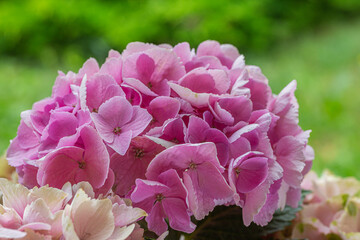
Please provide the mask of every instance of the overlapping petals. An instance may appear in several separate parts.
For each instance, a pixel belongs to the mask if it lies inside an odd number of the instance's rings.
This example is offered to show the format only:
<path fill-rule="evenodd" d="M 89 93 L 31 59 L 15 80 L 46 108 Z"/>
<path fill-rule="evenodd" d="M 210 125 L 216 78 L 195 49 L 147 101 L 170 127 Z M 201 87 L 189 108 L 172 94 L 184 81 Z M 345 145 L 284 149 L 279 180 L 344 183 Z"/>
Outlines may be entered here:
<path fill-rule="evenodd" d="M 298 104 L 295 97 L 296 81 L 292 82 L 277 95 L 273 94 L 266 78 L 259 67 L 246 65 L 244 57 L 234 46 L 206 40 L 195 50 L 186 42 L 171 46 L 166 44 L 158 45 L 136 42 L 130 43 L 122 53 L 111 50 L 104 64 L 100 66 L 95 59 L 89 59 L 78 72 L 58 73 L 51 96 L 34 104 L 32 109 L 22 113 L 17 136 L 12 140 L 7 153 L 8 163 L 16 168 L 20 182 L 29 187 L 48 185 L 59 189 L 67 182 L 75 185 L 86 180 L 93 189 L 93 193 L 81 193 L 81 201 L 84 206 L 92 205 L 97 209 L 110 209 L 110 205 L 96 203 L 84 195 L 105 196 L 113 191 L 121 197 L 127 196 L 146 210 L 149 215 L 146 219 L 151 229 L 160 235 L 167 231 L 166 221 L 172 228 L 189 233 L 194 229 L 189 217 L 201 220 L 218 205 L 236 204 L 243 209 L 243 219 L 246 226 L 253 222 L 264 226 L 271 220 L 275 210 L 286 205 L 297 206 L 301 193 L 300 185 L 305 175 L 311 168 L 314 152 L 308 142 L 310 132 L 300 129 L 298 117 Z M 73 235 L 82 238 L 86 232 L 78 232 L 73 215 L 77 208 L 70 205 L 66 211 L 66 218 Z M 105 229 L 100 235 L 107 238 L 115 233 Z M 174 183 L 177 190 L 172 192 L 167 188 Z M 101 215 L 105 222 L 110 221 L 110 215 Z M 97 216 L 89 212 L 89 219 Z M 34 203 L 34 208 L 43 203 Z M 146 198 L 151 204 L 144 204 Z M 142 230 L 136 230 L 139 236 Z M 68 193 L 76 194 L 68 189 Z M 113 230 L 121 234 L 121 230 Z"/>
<path fill-rule="evenodd" d="M 146 212 L 138 208 L 134 208 L 127 205 L 122 199 L 114 197 L 110 198 L 96 199 L 87 195 L 85 191 L 90 193 L 94 191 L 88 183 L 84 182 L 71 186 L 69 182 L 63 187 L 69 190 L 75 190 L 74 194 L 70 194 L 62 190 L 45 186 L 40 188 L 36 187 L 30 190 L 19 184 L 15 184 L 5 179 L 0 179 L 0 190 L 3 195 L 3 203 L 0 207 L 0 239 L 93 239 L 126 239 L 133 234 L 137 221 L 146 216 Z M 141 236 L 133 239 L 143 239 Z"/>
<path fill-rule="evenodd" d="M 306 176 L 302 185 L 303 188 L 312 191 L 305 199 L 303 208 L 299 215 L 295 224 L 292 236 L 293 238 L 326 239 L 331 237 L 339 239 L 346 239 L 353 240 L 358 239 L 360 235 L 359 220 L 360 201 L 359 197 L 360 185 L 359 181 L 351 177 L 343 178 L 336 176 L 331 173 L 326 171 L 319 177 L 312 171 Z"/>

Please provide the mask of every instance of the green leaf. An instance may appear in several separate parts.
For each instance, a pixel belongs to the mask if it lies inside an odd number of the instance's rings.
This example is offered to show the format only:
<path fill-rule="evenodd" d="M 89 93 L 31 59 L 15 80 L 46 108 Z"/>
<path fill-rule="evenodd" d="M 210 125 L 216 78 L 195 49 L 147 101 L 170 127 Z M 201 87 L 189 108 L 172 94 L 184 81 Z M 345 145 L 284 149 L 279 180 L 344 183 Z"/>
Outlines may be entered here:
<path fill-rule="evenodd" d="M 144 229 L 144 236 L 143 234 L 144 240 L 155 240 L 157 239 L 157 235 L 153 232 L 149 230 L 148 231 L 147 222 L 144 220 L 146 219 L 143 219 L 138 222 L 137 222 L 140 226 L 140 227 Z"/>
<path fill-rule="evenodd" d="M 217 206 L 204 220 L 197 222 L 197 229 L 190 235 L 186 237 L 186 239 L 197 240 L 209 240 L 213 239 L 226 240 L 245 239 L 250 240 L 267 239 L 271 239 L 271 234 L 284 230 L 287 226 L 291 225 L 292 221 L 295 217 L 297 212 L 300 211 L 303 199 L 308 192 L 303 191 L 303 195 L 298 207 L 294 208 L 287 206 L 282 210 L 277 210 L 274 214 L 273 218 L 269 223 L 269 224 L 263 227 L 259 226 L 254 223 L 247 227 L 243 224 L 242 215 L 242 209 L 237 206 Z"/>

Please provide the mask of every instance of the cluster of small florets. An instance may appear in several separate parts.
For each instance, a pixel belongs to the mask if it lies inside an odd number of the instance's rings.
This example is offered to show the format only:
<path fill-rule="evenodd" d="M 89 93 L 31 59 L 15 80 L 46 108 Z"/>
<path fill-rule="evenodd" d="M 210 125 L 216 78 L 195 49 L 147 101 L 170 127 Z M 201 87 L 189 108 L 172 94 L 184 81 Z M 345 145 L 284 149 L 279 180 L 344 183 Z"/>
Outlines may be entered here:
<path fill-rule="evenodd" d="M 355 240 L 360 239 L 360 182 L 356 179 L 352 177 L 343 178 L 336 176 L 326 170 L 319 178 L 316 173 L 312 172 L 308 173 L 302 183 L 302 188 L 311 191 L 305 198 L 302 208 L 294 222 L 293 230 L 291 238 L 296 239 L 338 239 Z"/>
<path fill-rule="evenodd" d="M 305 173 L 310 169 L 313 156 L 313 150 L 307 143 L 310 131 L 303 131 L 298 124 L 298 105 L 294 94 L 296 82 L 292 82 L 277 95 L 273 95 L 266 78 L 258 67 L 245 65 L 244 58 L 234 46 L 213 41 L 205 41 L 199 45 L 196 51 L 190 48 L 189 43 L 181 43 L 175 46 L 138 43 L 130 43 L 122 53 L 111 50 L 104 64 L 100 68 L 95 59 L 88 59 L 78 73 L 59 73 L 54 86 L 51 97 L 35 103 L 33 109 L 22 113 L 17 137 L 12 141 L 7 154 L 8 163 L 16 168 L 22 184 L 30 187 L 47 185 L 61 189 L 66 182 L 73 184 L 83 181 L 90 182 L 97 196 L 112 191 L 122 197 L 129 197 L 135 206 L 143 209 L 149 214 L 146 218 L 149 229 L 160 235 L 167 230 L 166 218 L 171 228 L 188 233 L 194 231 L 195 226 L 191 221 L 191 216 L 198 220 L 202 219 L 218 205 L 239 205 L 242 209 L 245 226 L 253 222 L 264 226 L 270 221 L 275 210 L 286 205 L 297 206 L 301 193 L 300 184 Z"/>
<path fill-rule="evenodd" d="M 144 230 L 135 222 L 147 215 L 145 211 L 139 208 L 133 208 L 127 200 L 114 195 L 109 195 L 105 196 L 101 195 L 95 198 L 95 194 L 91 186 L 88 182 L 83 182 L 73 185 L 66 183 L 62 189 L 53 188 L 46 186 L 38 188 L 28 189 L 22 185 L 14 183 L 2 178 L 0 181 L 0 191 L 3 195 L 0 207 L 0 239 L 42 240 L 49 239 L 64 239 L 68 240 L 91 239 L 100 239 L 109 240 L 113 239 L 122 240 L 129 239 L 138 240 L 142 239 Z"/>

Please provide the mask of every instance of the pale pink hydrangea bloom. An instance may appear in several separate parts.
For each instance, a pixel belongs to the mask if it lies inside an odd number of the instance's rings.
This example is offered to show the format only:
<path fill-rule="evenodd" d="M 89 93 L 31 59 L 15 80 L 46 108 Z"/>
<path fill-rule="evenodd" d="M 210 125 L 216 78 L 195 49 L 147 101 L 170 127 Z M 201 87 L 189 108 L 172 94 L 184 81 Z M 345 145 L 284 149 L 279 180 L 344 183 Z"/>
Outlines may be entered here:
<path fill-rule="evenodd" d="M 9 164 L 17 168 L 20 182 L 28 187 L 48 185 L 60 188 L 66 181 L 75 184 L 87 180 L 93 188 L 94 196 L 106 195 L 112 190 L 121 197 L 139 196 L 147 191 L 145 185 L 150 182 L 167 186 L 168 180 L 160 180 L 159 175 L 174 169 L 186 190 L 186 194 L 179 193 L 186 204 L 182 205 L 180 216 L 193 216 L 197 219 L 202 219 L 218 205 L 235 204 L 243 208 L 243 219 L 246 226 L 253 222 L 264 226 L 272 219 L 274 211 L 287 205 L 297 207 L 301 191 L 300 185 L 304 175 L 310 170 L 314 154 L 308 143 L 310 131 L 303 131 L 298 124 L 298 104 L 295 97 L 296 81 L 292 82 L 277 95 L 273 95 L 267 79 L 262 73 L 259 67 L 246 65 L 244 58 L 234 46 L 206 40 L 195 49 L 191 49 L 188 43 L 180 43 L 173 47 L 165 44 L 159 45 L 136 42 L 130 43 L 122 53 L 111 50 L 104 64 L 100 66 L 95 59 L 88 59 L 78 73 L 70 72 L 66 74 L 60 72 L 54 85 L 51 97 L 35 103 L 32 109 L 22 113 L 18 134 L 11 143 L 7 153 Z M 159 234 L 167 230 L 161 220 L 158 225 L 150 219 L 168 219 L 172 227 L 189 232 L 192 225 L 186 220 L 186 228 L 178 228 L 180 220 L 168 213 L 174 208 L 167 206 L 165 211 L 155 211 L 150 214 L 153 208 L 147 207 L 149 224 Z"/>
<path fill-rule="evenodd" d="M 302 187 L 312 191 L 305 199 L 303 208 L 300 212 L 294 227 L 293 234 L 293 238 L 327 239 L 332 235 L 338 236 L 339 238 L 352 240 L 359 239 L 360 235 L 360 199 L 359 195 L 360 191 L 360 182 L 354 178 L 350 177 L 344 178 L 338 177 L 326 171 L 320 178 L 312 171 L 305 178 Z"/>
<path fill-rule="evenodd" d="M 3 203 L 0 207 L 0 239 L 72 239 L 142 239 L 143 230 L 139 228 L 136 222 L 147 214 L 141 209 L 132 207 L 122 199 L 118 197 L 113 197 L 98 199 L 94 199 L 94 193 L 90 184 L 86 182 L 82 182 L 72 186 L 68 182 L 63 187 L 64 191 L 46 186 L 39 188 L 28 189 L 22 185 L 13 183 L 5 179 L 0 179 L 0 190 L 3 195 L 2 201 Z"/>

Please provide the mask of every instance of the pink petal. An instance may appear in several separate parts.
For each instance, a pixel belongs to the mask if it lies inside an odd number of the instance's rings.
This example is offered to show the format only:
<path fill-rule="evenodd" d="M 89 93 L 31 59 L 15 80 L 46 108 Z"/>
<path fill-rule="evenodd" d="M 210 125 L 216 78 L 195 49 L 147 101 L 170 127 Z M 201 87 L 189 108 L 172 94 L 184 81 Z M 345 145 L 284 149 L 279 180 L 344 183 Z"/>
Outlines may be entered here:
<path fill-rule="evenodd" d="M 0 228 L 0 238 L 7 239 L 16 239 L 25 237 L 27 234 L 28 233 L 17 230 L 5 228 Z"/>
<path fill-rule="evenodd" d="M 257 215 L 254 216 L 254 221 L 257 225 L 264 226 L 268 224 L 272 219 L 275 212 L 279 207 L 278 208 L 279 198 L 279 192 L 278 192 L 281 185 L 281 180 L 278 180 L 273 183 L 270 187 L 269 192 L 267 196 L 266 202 Z"/>
<path fill-rule="evenodd" d="M 108 74 L 112 76 L 119 85 L 122 81 L 122 65 L 123 65 L 120 53 L 119 55 L 108 58 L 104 64 L 102 65 L 100 70 L 99 71 L 100 74 Z"/>
<path fill-rule="evenodd" d="M 146 95 L 154 97 L 158 96 L 158 94 L 154 92 L 145 85 L 139 80 L 134 78 L 124 78 L 124 83 L 125 83 L 136 89 L 138 91 Z"/>
<path fill-rule="evenodd" d="M 166 231 L 167 231 L 168 227 L 165 221 L 165 215 L 162 204 L 158 202 L 156 202 L 148 216 L 146 218 L 146 222 L 147 220 L 149 230 L 153 231 L 154 232 L 159 236 Z"/>
<path fill-rule="evenodd" d="M 131 103 L 129 104 L 136 105 L 141 105 L 142 101 L 142 97 L 140 92 L 136 89 L 135 88 L 125 84 L 122 84 L 121 86 L 126 96 L 126 99 Z"/>
<path fill-rule="evenodd" d="M 184 173 L 184 183 L 189 193 L 189 202 L 190 208 L 196 219 L 199 220 L 203 219 L 216 205 L 220 205 L 231 201 L 234 193 L 229 186 L 219 170 L 215 166 L 209 162 L 205 162 L 197 166 L 195 170 L 190 170 Z M 208 177 L 210 174 L 211 178 Z"/>
<path fill-rule="evenodd" d="M 98 113 L 92 113 L 92 117 L 95 125 L 100 135 L 105 142 L 109 143 L 113 143 L 114 139 L 116 135 L 114 132 L 114 128 L 121 127 L 125 124 L 129 122 L 133 116 L 133 109 L 129 102 L 125 98 L 121 97 L 114 97 L 102 104 L 99 109 Z"/>
<path fill-rule="evenodd" d="M 229 143 L 227 138 L 222 132 L 217 129 L 212 128 L 203 120 L 197 117 L 191 116 L 189 120 L 188 129 L 187 133 L 189 142 L 194 143 L 211 142 L 215 143 L 218 155 L 217 155 L 221 164 L 221 165 L 225 166 L 228 160 L 229 154 Z"/>
<path fill-rule="evenodd" d="M 136 42 L 132 42 L 127 45 L 125 50 L 123 51 L 122 55 L 124 59 L 135 53 L 142 52 L 152 48 L 156 47 L 156 45 L 148 43 Z"/>
<path fill-rule="evenodd" d="M 179 80 L 179 84 L 182 86 L 187 88 L 194 92 L 201 93 L 209 93 L 213 91 L 215 87 L 215 83 L 214 79 L 210 73 L 208 73 L 206 69 L 202 68 L 196 68 L 188 73 L 182 78 Z"/>
<path fill-rule="evenodd" d="M 239 56 L 239 53 L 238 53 L 236 48 L 231 45 L 220 45 L 218 42 L 214 41 L 208 40 L 203 42 L 198 46 L 197 53 L 198 56 L 215 56 L 220 60 L 222 64 L 230 69 L 232 65 L 233 61 L 237 58 L 234 56 Z"/>
<path fill-rule="evenodd" d="M 79 163 L 82 159 L 84 151 L 83 149 L 76 147 L 63 147 L 48 154 L 40 166 L 37 176 L 37 180 L 40 185 L 44 185 L 49 184 L 49 186 L 54 187 L 60 188 L 68 181 L 75 184 L 75 179 L 74 179 L 77 169 L 79 169 Z"/>
<path fill-rule="evenodd" d="M 139 208 L 134 208 L 125 204 L 117 205 L 119 204 L 114 204 L 112 209 L 115 219 L 115 226 L 119 227 L 123 227 L 131 224 L 134 223 L 143 217 L 147 215 L 145 211 Z"/>
<path fill-rule="evenodd" d="M 94 58 L 89 58 L 83 65 L 81 69 L 80 69 L 78 74 L 80 79 L 82 79 L 85 74 L 90 78 L 93 75 L 99 71 L 99 66 L 97 62 Z"/>
<path fill-rule="evenodd" d="M 269 165 L 268 177 L 265 181 L 252 191 L 246 194 L 246 198 L 245 203 L 243 207 L 243 221 L 245 226 L 249 226 L 252 221 L 253 221 L 255 216 L 260 212 L 261 208 L 266 204 L 267 194 L 270 188 L 271 184 L 278 180 L 282 177 L 282 169 L 280 165 L 274 161 L 268 163 Z"/>
<path fill-rule="evenodd" d="M 208 105 L 208 101 L 210 94 L 206 93 L 197 93 L 187 88 L 177 84 L 169 82 L 168 84 L 173 91 L 181 97 L 179 98 L 181 98 L 187 101 L 192 105 L 199 108 L 204 107 L 205 107 Z"/>
<path fill-rule="evenodd" d="M 152 119 L 151 115 L 144 109 L 137 106 L 134 106 L 133 109 L 133 114 L 131 119 L 128 123 L 123 125 L 122 130 L 125 131 L 131 131 L 132 133 L 132 137 L 135 137 L 142 133 L 151 121 Z"/>
<path fill-rule="evenodd" d="M 240 157 L 237 159 L 241 159 L 239 163 L 235 160 L 234 163 L 234 168 L 239 170 L 240 172 L 237 179 L 236 184 L 236 188 L 238 192 L 243 193 L 249 192 L 251 191 L 264 181 L 267 176 L 268 168 L 267 163 L 268 159 L 264 157 L 253 157 L 249 156 L 248 158 L 244 157 Z"/>
<path fill-rule="evenodd" d="M 176 54 L 181 60 L 183 64 L 188 63 L 186 62 L 190 61 L 193 56 L 192 52 L 191 52 L 189 43 L 185 42 L 181 42 L 183 43 L 180 43 L 173 47 L 175 48 L 173 49 Z"/>
<path fill-rule="evenodd" d="M 147 50 L 145 53 L 152 57 L 156 65 L 152 78 L 153 81 L 157 81 L 157 79 L 177 80 L 181 78 L 185 74 L 185 70 L 179 59 L 173 51 L 169 49 L 161 48 L 154 48 Z"/>
<path fill-rule="evenodd" d="M 85 170 L 88 176 L 87 181 L 89 181 L 93 187 L 98 188 L 102 186 L 105 182 L 108 174 L 110 161 L 107 149 L 106 148 L 100 137 L 94 128 L 88 126 L 83 128 L 81 132 L 81 136 L 83 140 L 84 144 L 85 150 L 84 158 L 86 162 Z"/>
<path fill-rule="evenodd" d="M 140 54 L 140 56 L 138 56 L 136 63 L 136 67 L 138 76 L 134 78 L 136 78 L 143 82 L 145 84 L 147 84 L 149 80 L 150 80 L 155 68 L 155 64 L 154 60 L 147 55 L 145 54 Z"/>
<path fill-rule="evenodd" d="M 51 114 L 50 120 L 48 125 L 44 130 L 42 138 L 43 139 L 47 136 L 53 140 L 57 141 L 63 137 L 68 136 L 75 134 L 76 130 L 76 128 L 78 125 L 78 121 L 74 115 L 70 113 L 66 112 L 55 112 Z"/>
<path fill-rule="evenodd" d="M 29 194 L 29 190 L 25 187 L 22 185 L 13 183 L 7 180 L 8 179 L 1 178 L 0 181 L 0 191 L 2 192 L 3 198 L 3 206 L 14 209 L 19 215 L 21 218 L 23 215 L 24 211 L 26 207 L 29 202 L 28 196 Z"/>
<path fill-rule="evenodd" d="M 26 125 L 24 121 L 22 120 L 18 128 L 17 134 L 18 136 L 19 145 L 22 149 L 26 149 L 36 147 L 39 143 L 39 138 L 38 136 L 32 128 Z"/>
<path fill-rule="evenodd" d="M 48 223 L 37 222 L 33 222 L 31 223 L 25 224 L 20 227 L 19 230 L 22 231 L 26 230 L 27 229 L 31 229 L 37 231 L 47 231 L 51 230 L 51 225 L 47 224 Z"/>
<path fill-rule="evenodd" d="M 200 164 L 207 161 L 212 162 L 216 166 L 223 171 L 223 169 L 220 165 L 216 157 L 216 146 L 212 143 L 201 143 L 199 144 L 186 144 L 176 145 L 167 149 L 160 153 L 151 161 L 147 170 L 146 177 L 149 179 L 156 180 L 159 175 L 169 169 L 176 169 L 181 178 L 183 171 L 189 168 L 191 161 L 197 164 Z"/>
<path fill-rule="evenodd" d="M 131 200 L 136 203 L 143 201 L 149 198 L 151 199 L 147 200 L 147 201 L 155 199 L 155 195 L 159 193 L 167 192 L 169 188 L 165 185 L 156 181 L 145 180 L 137 179 L 136 182 L 136 186 L 134 190 L 131 195 Z M 153 202 L 150 203 L 153 204 Z M 143 209 L 146 210 L 148 209 Z"/>
<path fill-rule="evenodd" d="M 88 107 L 91 112 L 95 111 L 99 111 L 98 110 L 101 105 L 101 104 L 115 96 L 123 96 L 125 95 L 121 88 L 114 79 L 114 78 L 109 75 L 103 75 L 97 74 L 92 78 L 87 81 L 86 86 L 86 102 Z"/>
<path fill-rule="evenodd" d="M 274 152 L 277 157 L 277 161 L 281 166 L 284 170 L 284 181 L 295 188 L 299 187 L 303 178 L 302 172 L 305 166 L 305 157 L 303 151 L 304 145 L 299 142 L 295 137 L 291 136 L 287 136 L 280 139 L 280 141 L 276 144 Z"/>
<path fill-rule="evenodd" d="M 215 89 L 217 89 L 219 93 L 223 94 L 227 92 L 230 86 L 230 79 L 226 71 L 218 69 L 212 69 L 208 70 L 209 74 L 213 77 L 215 84 Z"/>
<path fill-rule="evenodd" d="M 147 109 L 149 112 L 158 123 L 162 124 L 168 119 L 176 117 L 180 109 L 180 102 L 177 100 L 173 98 L 164 96 L 159 96 L 150 102 L 148 109 Z M 166 109 L 166 111 L 163 110 Z"/>
<path fill-rule="evenodd" d="M 132 132 L 130 131 L 125 131 L 114 137 L 114 141 L 112 143 L 108 143 L 108 147 L 109 146 L 116 152 L 121 155 L 124 155 L 128 149 L 132 138 Z"/>
<path fill-rule="evenodd" d="M 185 136 L 186 132 L 186 128 L 184 123 L 182 119 L 180 118 L 173 118 L 175 119 L 170 119 L 168 120 L 164 123 L 162 128 L 160 137 L 165 140 L 176 143 L 184 143 Z"/>
<path fill-rule="evenodd" d="M 115 174 L 115 181 L 114 192 L 122 196 L 126 195 L 127 193 L 135 183 L 136 178 L 145 179 L 145 173 L 149 163 L 156 155 L 164 149 L 162 146 L 145 137 L 138 137 L 133 139 L 129 148 L 127 152 L 124 156 L 117 154 L 113 154 L 111 158 L 111 167 Z"/>
<path fill-rule="evenodd" d="M 176 198 L 166 198 L 162 200 L 162 202 L 163 208 L 165 213 L 169 220 L 169 224 L 172 229 L 188 233 L 194 232 L 196 225 L 191 222 L 189 214 L 187 210 L 187 208 L 183 200 Z"/>

